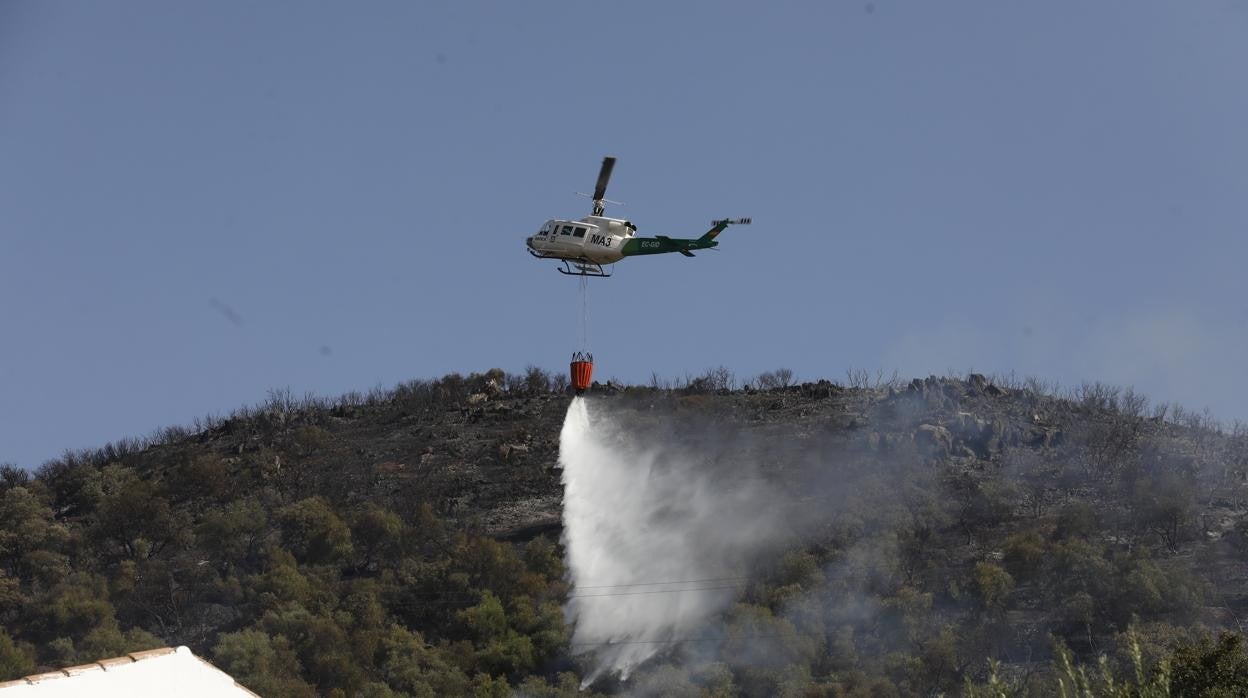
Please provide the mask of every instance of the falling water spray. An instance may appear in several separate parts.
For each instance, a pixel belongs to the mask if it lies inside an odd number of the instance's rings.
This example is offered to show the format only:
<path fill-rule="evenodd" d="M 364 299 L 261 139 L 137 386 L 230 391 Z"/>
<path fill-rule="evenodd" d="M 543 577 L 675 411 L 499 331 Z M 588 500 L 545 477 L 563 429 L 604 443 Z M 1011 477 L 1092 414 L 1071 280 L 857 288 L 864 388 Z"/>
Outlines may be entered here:
<path fill-rule="evenodd" d="M 574 653 L 593 656 L 586 683 L 613 672 L 625 678 L 642 662 L 661 651 L 691 639 L 703 643 L 707 621 L 737 598 L 749 559 L 784 535 L 783 510 L 773 493 L 741 461 L 683 448 L 677 434 L 629 423 L 628 415 L 607 412 L 602 402 L 574 398 L 561 431 L 560 451 L 564 488 L 564 540 L 573 589 L 565 610 L 575 629 L 571 642 Z"/>

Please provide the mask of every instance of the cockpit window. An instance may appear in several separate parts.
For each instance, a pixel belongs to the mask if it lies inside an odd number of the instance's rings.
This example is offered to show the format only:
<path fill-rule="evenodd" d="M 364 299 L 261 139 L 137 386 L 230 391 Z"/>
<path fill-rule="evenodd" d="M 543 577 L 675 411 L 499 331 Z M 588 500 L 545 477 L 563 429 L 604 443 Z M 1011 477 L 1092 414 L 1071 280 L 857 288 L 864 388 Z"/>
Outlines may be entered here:
<path fill-rule="evenodd" d="M 572 232 L 572 226 L 568 225 L 564 225 L 566 226 L 562 226 L 560 233 L 562 235 L 570 235 Z"/>
<path fill-rule="evenodd" d="M 573 236 L 577 238 L 583 238 L 586 232 L 586 228 L 580 227 L 576 227 L 574 230 Z"/>

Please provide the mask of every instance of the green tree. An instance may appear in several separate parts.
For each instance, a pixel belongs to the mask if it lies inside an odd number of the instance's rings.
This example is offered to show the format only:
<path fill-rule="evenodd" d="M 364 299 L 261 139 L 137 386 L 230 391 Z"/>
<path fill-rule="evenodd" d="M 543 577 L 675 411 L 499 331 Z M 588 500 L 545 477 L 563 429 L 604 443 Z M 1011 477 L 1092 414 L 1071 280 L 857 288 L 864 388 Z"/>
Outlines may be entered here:
<path fill-rule="evenodd" d="M 1113 565 L 1105 559 L 1101 547 L 1080 539 L 1071 539 L 1053 546 L 1048 563 L 1044 591 L 1047 600 L 1055 608 L 1069 608 L 1077 596 L 1081 594 L 1095 607 L 1102 606 L 1113 597 L 1115 581 L 1117 575 Z M 1089 616 L 1086 621 L 1093 621 Z"/>
<path fill-rule="evenodd" d="M 278 514 L 284 542 L 299 561 L 314 564 L 333 564 L 343 562 L 353 554 L 353 547 L 350 529 L 324 498 L 315 495 L 280 509 Z"/>
<path fill-rule="evenodd" d="M 474 606 L 460 612 L 459 616 L 476 641 L 482 643 L 486 643 L 503 635 L 507 628 L 506 614 L 500 599 L 487 589 L 483 594 L 480 602 Z"/>
<path fill-rule="evenodd" d="M 221 508 L 207 513 L 195 530 L 196 542 L 216 560 L 237 565 L 258 553 L 268 528 L 268 519 L 265 509 L 257 499 L 249 498 L 230 502 Z"/>
<path fill-rule="evenodd" d="M 1170 551 L 1175 552 L 1189 534 L 1188 528 L 1192 518 L 1196 495 L 1196 483 L 1192 474 L 1159 467 L 1158 471 L 1137 481 L 1133 498 L 1139 525 L 1159 537 Z"/>
<path fill-rule="evenodd" d="M 401 553 L 405 527 L 400 517 L 389 509 L 371 502 L 356 516 L 352 527 L 353 539 L 366 567 L 375 568 L 394 562 Z"/>
<path fill-rule="evenodd" d="M 969 471 L 950 467 L 941 474 L 941 487 L 949 496 L 949 503 L 956 522 L 970 542 L 978 532 L 985 531 L 1009 518 L 1014 508 L 1017 492 L 1013 485 L 999 478 L 988 478 L 979 476 Z"/>
<path fill-rule="evenodd" d="M 28 646 L 23 646 L 15 642 L 4 629 L 0 627 L 0 681 L 5 681 L 34 673 L 35 665 L 33 649 Z"/>
<path fill-rule="evenodd" d="M 908 644 L 916 643 L 931 632 L 933 595 L 931 592 L 924 592 L 909 586 L 902 586 L 891 596 L 885 599 L 882 604 L 883 617 L 889 621 L 888 625 L 895 629 L 898 636 L 894 640 Z"/>
<path fill-rule="evenodd" d="M 1054 535 L 1058 540 L 1079 539 L 1086 539 L 1093 535 L 1098 529 L 1097 515 L 1089 505 L 1082 503 L 1073 503 L 1063 507 L 1058 516 Z"/>
<path fill-rule="evenodd" d="M 980 562 L 975 565 L 972 580 L 972 584 L 976 597 L 983 608 L 991 612 L 998 612 L 1003 609 L 1014 586 L 1014 580 L 1007 571 L 990 562 Z"/>
<path fill-rule="evenodd" d="M 523 561 L 526 567 L 546 579 L 552 581 L 557 581 L 563 579 L 564 569 L 563 561 L 559 547 L 545 536 L 540 536 L 530 541 L 524 546 Z"/>
<path fill-rule="evenodd" d="M 82 663 L 118 656 L 133 652 L 164 647 L 167 643 L 160 638 L 140 628 L 133 628 L 123 633 L 114 619 L 107 619 L 101 625 L 97 626 L 76 642 L 77 662 Z"/>
<path fill-rule="evenodd" d="M 936 636 L 924 643 L 920 656 L 920 670 L 915 678 L 918 685 L 926 692 L 940 691 L 949 692 L 961 682 L 961 676 L 956 637 L 951 629 L 945 628 Z"/>
<path fill-rule="evenodd" d="M 115 611 L 107 597 L 107 587 L 105 579 L 83 572 L 74 572 L 40 596 L 27 606 L 24 625 L 27 638 L 41 642 L 46 642 L 59 637 L 68 638 L 81 638 L 101 626 L 116 627 Z"/>
<path fill-rule="evenodd" d="M 96 505 L 95 520 L 92 529 L 92 536 L 106 545 L 113 546 L 127 557 L 150 557 L 159 553 L 176 538 L 190 532 L 183 520 L 175 521 L 168 500 L 151 480 L 141 478 L 132 468 L 118 464 L 113 464 L 101 469 L 102 493 Z"/>
<path fill-rule="evenodd" d="M 383 637 L 375 664 L 385 680 L 393 689 L 418 698 L 432 698 L 440 696 L 469 695 L 470 685 L 468 677 L 457 667 L 450 663 L 420 635 L 396 624 L 391 626 L 387 634 Z"/>
<path fill-rule="evenodd" d="M 289 638 L 304 669 L 304 676 L 321 691 L 329 689 L 341 689 L 349 695 L 355 692 L 365 681 L 357 658 L 353 653 L 348 634 L 333 616 L 312 613 L 302 608 L 290 608 L 279 611 L 271 611 L 265 614 L 261 624 L 271 636 Z"/>
<path fill-rule="evenodd" d="M 312 698 L 317 695 L 315 689 L 300 678 L 302 668 L 296 655 L 288 640 L 284 637 L 271 637 L 261 630 L 251 629 L 221 635 L 212 650 L 213 660 L 221 669 L 252 690 L 262 695 L 302 697 Z"/>
<path fill-rule="evenodd" d="M 190 457 L 185 464 L 175 470 L 173 476 L 177 483 L 176 493 L 181 500 L 198 500 L 204 504 L 214 503 L 226 497 L 237 480 L 231 476 L 229 467 L 223 458 L 215 454 L 201 453 Z"/>
<path fill-rule="evenodd" d="M 1248 654 L 1243 636 L 1224 632 L 1213 642 L 1207 637 L 1198 644 L 1182 646 L 1176 650 L 1170 661 L 1171 685 L 1180 695 L 1207 696 L 1217 698 L 1248 695 Z"/>
<path fill-rule="evenodd" d="M 686 670 L 666 663 L 649 669 L 636 678 L 632 687 L 634 693 L 643 696 L 661 696 L 675 698 L 699 698 L 702 694 L 700 687 L 693 681 Z"/>
<path fill-rule="evenodd" d="M 536 667 L 536 653 L 532 638 L 509 627 L 507 617 L 501 601 L 491 591 L 486 591 L 477 605 L 460 612 L 459 616 L 473 637 L 475 650 L 475 663 L 488 673 L 509 676 L 531 671 Z"/>
<path fill-rule="evenodd" d="M 738 676 L 742 691 L 748 695 L 771 695 L 778 691 L 786 670 L 794 666 L 808 665 L 820 654 L 821 644 L 819 640 L 801 635 L 789 619 L 776 617 L 769 608 L 746 604 L 738 604 L 726 615 L 724 631 L 724 639 L 720 654 L 729 665 L 740 668 Z M 760 637 L 767 640 L 758 641 Z"/>
<path fill-rule="evenodd" d="M 25 604 L 27 600 L 18 580 L 0 569 L 0 624 L 11 621 L 19 612 Z"/>
<path fill-rule="evenodd" d="M 527 575 L 524 564 L 512 547 L 493 539 L 474 535 L 461 537 L 453 554 L 458 569 L 467 573 L 471 585 L 477 588 L 488 589 L 505 596 L 521 593 L 536 594 L 541 588 L 526 588 L 524 583 L 545 585 L 539 580 Z"/>
<path fill-rule="evenodd" d="M 531 676 L 525 679 L 516 689 L 516 694 L 528 698 L 594 698 L 595 694 L 591 694 L 580 689 L 580 678 L 572 672 L 563 672 L 553 678 L 553 682 L 548 682 L 540 676 Z M 712 693 L 712 698 L 719 698 L 719 694 Z"/>
<path fill-rule="evenodd" d="M 252 578 L 251 586 L 262 607 L 266 609 L 279 609 L 295 606 L 305 608 L 313 606 L 318 596 L 318 585 L 300 570 L 293 557 L 289 552 L 271 547 L 267 552 L 268 558 L 264 572 Z"/>
<path fill-rule="evenodd" d="M 18 486 L 0 491 L 0 569 L 15 577 L 29 579 L 41 566 L 39 552 L 55 553 L 68 542 L 70 535 L 66 526 L 55 521 L 51 508 L 37 498 L 29 488 Z"/>
<path fill-rule="evenodd" d="M 530 639 L 534 649 L 536 660 L 540 661 L 553 658 L 558 652 L 565 650 L 568 639 L 568 630 L 561 607 L 556 601 L 535 601 L 524 595 L 510 600 L 508 615 L 508 623 L 520 634 Z"/>
<path fill-rule="evenodd" d="M 1011 534 L 1005 541 L 1003 552 L 1003 561 L 1005 568 L 1013 578 L 1022 583 L 1035 581 L 1041 572 L 1048 552 L 1047 545 L 1042 537 L 1036 532 L 1030 531 Z"/>

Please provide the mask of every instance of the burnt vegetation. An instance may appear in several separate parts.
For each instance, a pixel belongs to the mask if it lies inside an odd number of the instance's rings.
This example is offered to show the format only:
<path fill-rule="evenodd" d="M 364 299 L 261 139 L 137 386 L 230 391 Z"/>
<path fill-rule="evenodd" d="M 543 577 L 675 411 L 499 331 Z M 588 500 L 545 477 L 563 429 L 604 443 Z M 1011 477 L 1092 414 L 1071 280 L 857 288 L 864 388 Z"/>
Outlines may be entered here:
<path fill-rule="evenodd" d="M 911 381 L 853 371 L 841 382 L 796 383 L 789 370 L 770 371 L 743 383 L 720 367 L 679 380 L 653 378 L 648 386 L 600 386 L 594 397 L 642 420 L 733 430 L 768 446 L 762 471 L 791 494 L 805 524 L 791 545 L 742 572 L 740 599 L 692 642 L 674 642 L 627 684 L 641 695 L 1052 695 L 1061 689 L 1082 695 L 1241 694 L 1248 689 L 1248 658 L 1240 631 L 1248 606 L 1248 431 L 1175 406 L 1152 406 L 1142 395 L 1097 383 L 1062 392 L 1039 381 L 967 375 Z M 521 373 L 455 374 L 331 399 L 274 392 L 263 405 L 58 458 L 33 473 L 0 466 L 0 680 L 157 646 L 187 645 L 263 696 L 579 695 L 580 665 L 561 608 L 569 593 L 559 542 L 561 496 L 556 442 L 568 402 L 566 377 L 532 367 Z M 591 688 L 605 694 L 625 688 L 608 682 Z"/>

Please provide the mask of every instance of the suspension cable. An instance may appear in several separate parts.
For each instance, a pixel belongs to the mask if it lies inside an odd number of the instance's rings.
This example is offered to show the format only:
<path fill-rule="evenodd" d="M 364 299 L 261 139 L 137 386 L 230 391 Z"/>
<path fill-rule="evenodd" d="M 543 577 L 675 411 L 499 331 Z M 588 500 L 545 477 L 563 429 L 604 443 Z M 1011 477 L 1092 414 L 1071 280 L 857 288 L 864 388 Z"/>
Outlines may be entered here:
<path fill-rule="evenodd" d="M 580 330 L 581 330 L 580 347 L 582 351 L 588 351 L 589 321 L 588 298 L 588 277 L 583 275 L 579 279 L 581 307 Z"/>

